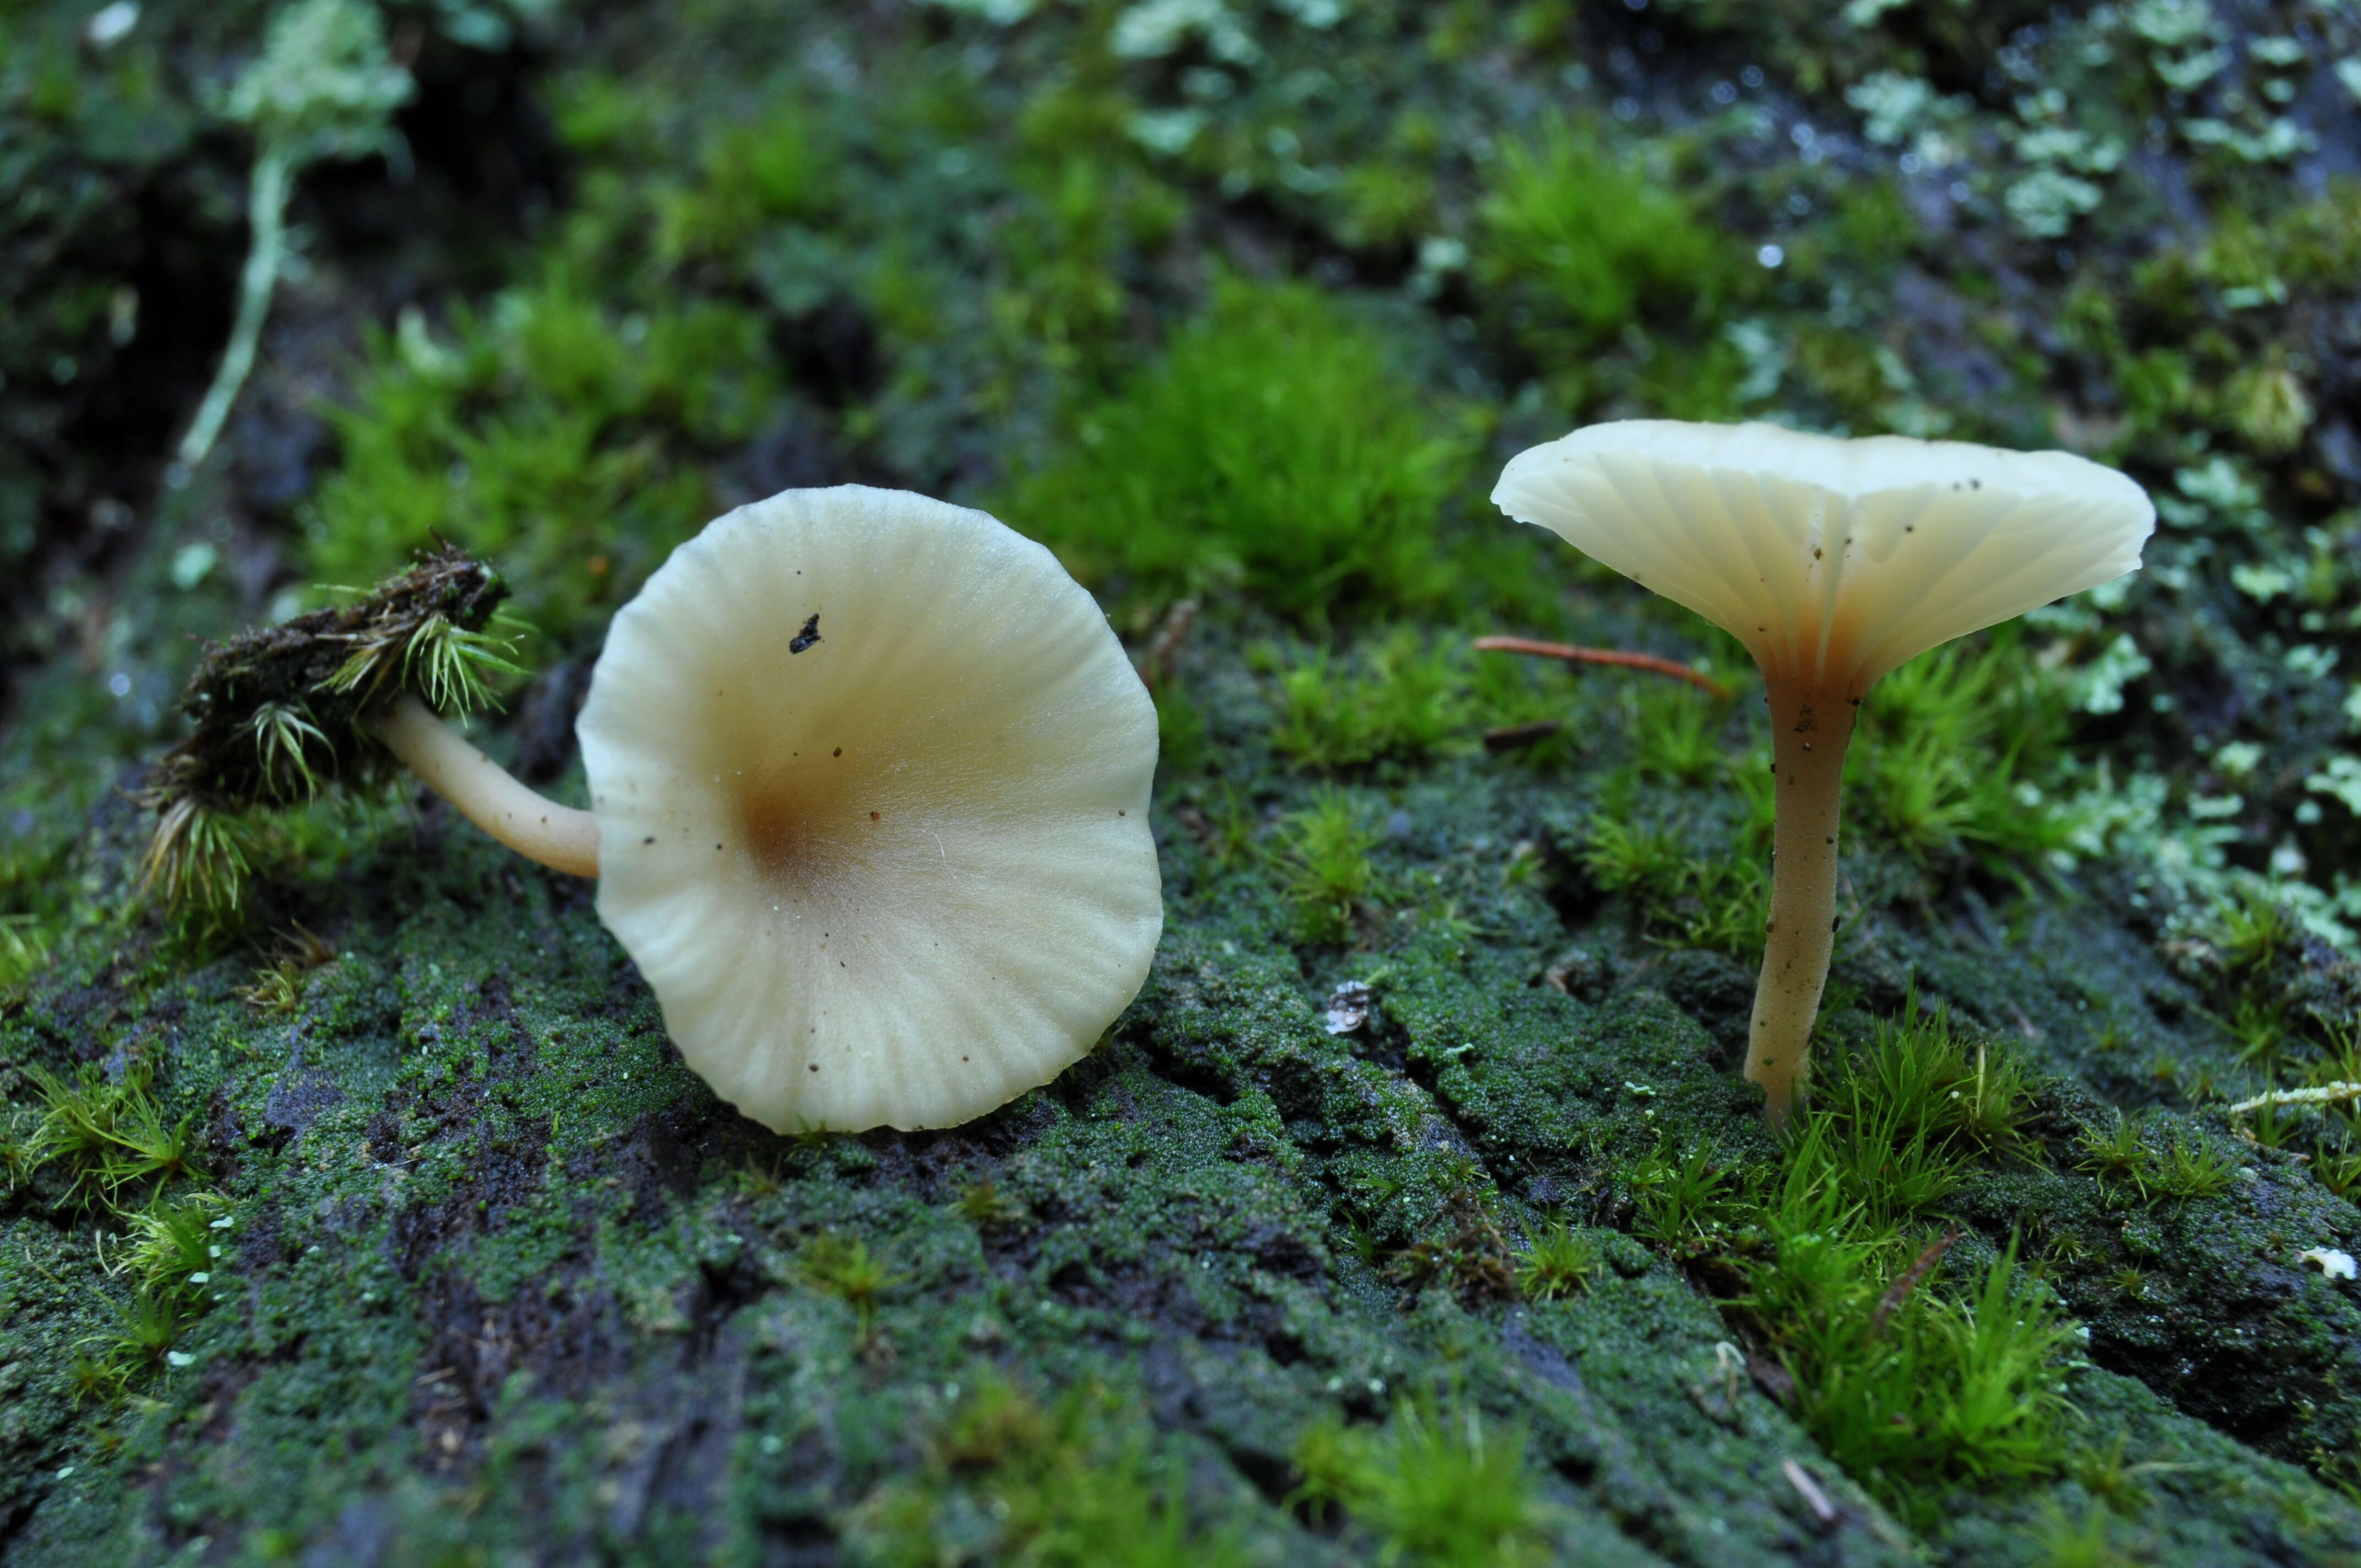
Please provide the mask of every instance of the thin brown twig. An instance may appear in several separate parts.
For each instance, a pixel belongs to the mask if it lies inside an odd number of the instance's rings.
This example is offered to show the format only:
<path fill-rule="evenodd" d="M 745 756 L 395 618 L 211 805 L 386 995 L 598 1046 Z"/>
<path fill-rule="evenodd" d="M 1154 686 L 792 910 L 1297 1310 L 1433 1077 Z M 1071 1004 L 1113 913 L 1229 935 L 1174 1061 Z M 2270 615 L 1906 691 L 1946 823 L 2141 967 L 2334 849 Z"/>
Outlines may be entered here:
<path fill-rule="evenodd" d="M 1893 1312 L 1901 1307 L 1915 1288 L 1964 1234 L 1954 1225 L 1939 1239 L 1927 1247 L 1903 1274 L 1896 1277 L 1881 1298 L 1871 1317 L 1870 1335 L 1872 1339 L 1881 1333 Z"/>
<path fill-rule="evenodd" d="M 1485 636 L 1472 641 L 1475 650 L 1519 652 L 1569 661 L 1638 669 L 1672 676 L 1697 686 L 1720 700 L 1727 700 L 1733 695 L 1729 687 L 1700 672 L 1664 657 L 1621 650 L 1583 647 L 1512 636 Z"/>
<path fill-rule="evenodd" d="M 1191 630 L 1199 609 L 1198 600 L 1183 598 L 1170 608 L 1141 666 L 1143 680 L 1153 694 L 1170 674 L 1171 667 Z"/>
<path fill-rule="evenodd" d="M 1552 719 L 1486 729 L 1481 739 L 1488 751 L 1496 752 L 1527 747 L 1564 729 L 1564 721 Z"/>

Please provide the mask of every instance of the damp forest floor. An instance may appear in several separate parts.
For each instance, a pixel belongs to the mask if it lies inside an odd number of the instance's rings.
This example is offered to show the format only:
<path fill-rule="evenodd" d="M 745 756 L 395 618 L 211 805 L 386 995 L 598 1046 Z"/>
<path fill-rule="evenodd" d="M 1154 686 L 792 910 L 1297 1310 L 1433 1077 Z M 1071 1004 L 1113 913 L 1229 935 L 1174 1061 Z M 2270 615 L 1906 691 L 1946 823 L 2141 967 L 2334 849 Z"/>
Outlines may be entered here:
<path fill-rule="evenodd" d="M 313 1 L 281 64 L 399 72 L 405 100 L 296 165 L 290 243 L 253 376 L 209 457 L 173 458 L 231 324 L 254 143 L 225 104 L 291 6 L 0 10 L 0 1561 L 12 1564 L 2361 1563 L 2361 23 L 2325 4 L 1412 4 L 1377 0 L 890 0 L 808 7 Z M 527 779 L 578 801 L 572 720 L 611 611 L 705 518 L 785 486 L 896 485 L 983 507 L 1050 546 L 1100 598 L 1159 702 L 1165 934 L 1145 989 L 1090 1055 L 1051 1083 L 956 1130 L 772 1135 L 688 1073 L 585 883 L 516 861 L 415 789 L 358 786 L 235 828 L 248 868 L 236 908 L 177 913 L 139 888 L 148 778 L 202 641 L 305 610 L 448 538 L 497 563 L 533 630 L 478 737 Z M 1484 504 L 1505 457 L 1587 421 L 1653 414 L 2070 447 L 2125 468 L 2159 499 L 2147 571 L 1905 665 L 1871 697 L 1850 765 L 1840 927 L 1806 1115 L 1779 1139 L 1740 1075 L 1766 883 L 1768 743 L 1752 674 L 1731 641 Z M 1730 687 L 1474 651 L 1488 631 L 1651 652 Z"/>

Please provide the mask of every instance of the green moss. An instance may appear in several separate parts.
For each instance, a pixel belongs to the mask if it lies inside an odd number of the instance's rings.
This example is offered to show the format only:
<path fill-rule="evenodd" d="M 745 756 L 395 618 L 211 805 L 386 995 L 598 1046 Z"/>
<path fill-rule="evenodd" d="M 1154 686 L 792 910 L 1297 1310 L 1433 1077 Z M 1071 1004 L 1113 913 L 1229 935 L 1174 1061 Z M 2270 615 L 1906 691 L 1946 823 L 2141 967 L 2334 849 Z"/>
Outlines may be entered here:
<path fill-rule="evenodd" d="M 1615 151 L 1596 128 L 1559 119 L 1526 140 L 1505 145 L 1478 214 L 1480 241 L 1475 248 L 1475 270 L 1486 284 L 1513 296 L 1516 325 L 1532 337 L 1532 346 L 1565 375 L 1578 378 L 1575 357 L 1612 339 L 1627 326 L 1649 315 L 1676 322 L 1705 322 L 1745 286 L 1739 247 L 1699 217 L 1693 199 L 1668 185 L 1663 174 Z"/>
<path fill-rule="evenodd" d="M 1922 1013 L 1914 990 L 1897 1018 L 1878 1020 L 1861 1047 L 1838 1061 L 1830 1076 L 1828 1113 L 1847 1122 L 1850 1138 L 1874 1144 L 1862 1131 L 1862 1114 L 1872 1113 L 1889 1124 L 1895 1140 L 1918 1142 L 1967 1157 L 2017 1150 L 2033 1111 L 2026 1070 L 2017 1052 L 1956 1026 L 1947 1006 Z"/>
<path fill-rule="evenodd" d="M 1467 711 L 1464 671 L 1447 642 L 1423 643 L 1413 632 L 1400 631 L 1367 647 L 1349 663 L 1323 649 L 1278 674 L 1282 707 L 1271 738 L 1275 749 L 1305 768 L 1333 771 L 1391 764 L 1394 770 L 1421 762 L 1445 748 L 1465 729 Z"/>
<path fill-rule="evenodd" d="M 1754 1268 L 1750 1309 L 1760 1317 L 1795 1386 L 1797 1415 L 1833 1458 L 1891 1504 L 1924 1522 L 1937 1502 L 1929 1483 L 2018 1481 L 2054 1473 L 2064 1461 L 2066 1404 L 2058 1392 L 2057 1365 L 2073 1338 L 2048 1292 L 2018 1273 L 2013 1246 L 1993 1258 L 1964 1299 L 1953 1300 L 1932 1285 L 1944 1245 L 1916 1249 L 1849 1202 L 1817 1160 L 1799 1157 L 1764 1217 L 1773 1257 Z"/>
<path fill-rule="evenodd" d="M 1377 872 L 1368 857 L 1378 838 L 1364 825 L 1362 812 L 1350 795 L 1333 791 L 1316 797 L 1311 806 L 1287 818 L 1284 857 L 1290 869 L 1289 888 L 1294 909 L 1294 931 L 1299 940 L 1316 945 L 1344 944 L 1353 938 L 1356 923 L 1377 889 Z"/>
<path fill-rule="evenodd" d="M 1184 1475 L 1112 1389 L 1098 1382 L 1082 1384 L 1045 1408 L 1016 1384 L 986 1365 L 972 1368 L 959 1404 L 934 1438 L 924 1472 L 886 1485 L 864 1501 L 852 1516 L 848 1544 L 851 1561 L 878 1568 L 930 1568 L 947 1562 L 983 1561 L 1029 1563 L 1045 1568 L 1223 1568 L 1246 1561 L 1229 1527 L 1195 1524 L 1182 1501 Z"/>
<path fill-rule="evenodd" d="M 1126 270 L 1166 249 L 1186 207 L 1170 187 L 1126 161 L 1106 156 L 1104 145 L 1093 152 L 1069 148 L 1023 158 L 1016 168 L 1020 200 L 999 245 L 1007 280 L 989 302 L 994 333 L 1012 362 L 1037 352 L 1049 371 L 1100 381 L 1118 367 L 1126 342 L 1133 302 L 1123 282 Z M 1038 146 L 1047 136 L 1036 126 L 1029 139 Z"/>
<path fill-rule="evenodd" d="M 1435 226 L 1435 182 L 1430 171 L 1413 163 L 1389 159 L 1378 159 L 1355 166 L 1345 174 L 1336 197 L 1342 214 L 1338 222 L 1339 234 L 1348 244 L 1359 247 L 1404 244 L 1432 233 Z"/>
<path fill-rule="evenodd" d="M 1592 1276 L 1605 1266 L 1602 1245 L 1595 1235 L 1577 1230 L 1561 1219 L 1536 1228 L 1529 1247 L 1518 1261 L 1518 1287 L 1524 1299 L 1542 1302 L 1580 1293 Z"/>
<path fill-rule="evenodd" d="M 1633 1168 L 1630 1181 L 1636 1203 L 1639 1233 L 1661 1245 L 1675 1248 L 1722 1240 L 1732 1224 L 1747 1212 L 1747 1174 L 1721 1157 L 1709 1143 L 1700 1140 L 1682 1143 L 1670 1135 Z"/>
<path fill-rule="evenodd" d="M 1478 1410 L 1430 1398 L 1400 1400 L 1380 1428 L 1329 1422 L 1308 1431 L 1295 1450 L 1294 1462 L 1304 1478 L 1297 1495 L 1305 1500 L 1341 1508 L 1355 1529 L 1375 1538 L 1388 1559 L 1449 1568 L 1498 1568 L 1548 1560 L 1543 1507 L 1521 1431 L 1488 1427 Z"/>
<path fill-rule="evenodd" d="M 1880 680 L 1866 701 L 1847 765 L 1849 794 L 1872 830 L 1922 862 L 1973 856 L 1996 868 L 2022 868 L 2068 843 L 2076 825 L 2043 784 L 2056 784 L 2051 768 L 2069 730 L 2063 688 L 2035 665 L 2016 627 L 1977 640 L 1962 640 L 1922 655 Z"/>
<path fill-rule="evenodd" d="M 451 344 L 436 341 L 418 317 L 406 318 L 401 334 L 374 335 L 351 402 L 335 416 L 344 460 L 306 513 L 306 567 L 317 581 L 359 586 L 390 574 L 439 536 L 490 555 L 525 587 L 519 601 L 525 616 L 565 645 L 587 627 L 589 615 L 625 598 L 672 547 L 703 522 L 714 507 L 702 455 L 748 438 L 778 391 L 763 321 L 744 308 L 694 300 L 619 320 L 561 271 L 485 314 L 455 313 Z"/>
<path fill-rule="evenodd" d="M 754 121 L 718 126 L 706 134 L 693 184 L 657 191 L 654 255 L 667 269 L 692 261 L 741 262 L 757 237 L 783 224 L 820 215 L 831 203 L 832 163 L 820 148 L 807 110 L 791 96 L 783 96 Z M 583 107 L 577 136 L 599 136 L 595 107 Z"/>
<path fill-rule="evenodd" d="M 1412 606 L 1433 603 L 1452 583 L 1453 570 L 1434 544 L 1434 518 L 1463 479 L 1471 453 L 1390 359 L 1379 338 L 1329 301 L 1306 288 L 1223 285 L 1210 314 L 1180 331 L 1162 359 L 1082 415 L 1060 452 L 1016 484 L 996 511 L 1016 528 L 1050 544 L 1082 578 L 1118 592 L 1170 595 L 1242 586 L 1284 611 L 1318 624 L 1342 605 Z"/>
<path fill-rule="evenodd" d="M 873 1315 L 881 1295 L 905 1279 L 872 1252 L 864 1237 L 847 1237 L 830 1230 L 812 1238 L 802 1247 L 798 1262 L 803 1277 L 814 1288 L 851 1306 L 857 1316 L 862 1341 L 868 1342 Z"/>
<path fill-rule="evenodd" d="M 148 1190 L 195 1172 L 192 1116 L 171 1123 L 149 1089 L 148 1072 L 137 1066 L 115 1082 L 89 1066 L 68 1077 L 34 1064 L 24 1069 L 41 1100 L 39 1122 L 20 1148 L 18 1181 L 27 1181 L 53 1160 L 64 1168 L 67 1198 L 85 1207 L 118 1201 L 129 1191 Z"/>
<path fill-rule="evenodd" d="M 1599 889 L 1626 899 L 1634 924 L 1642 932 L 1674 944 L 1747 957 L 1760 955 L 1770 881 L 1759 850 L 1697 853 L 1689 826 L 1678 820 L 1633 821 L 1620 813 L 1610 794 L 1607 809 L 1593 817 L 1586 828 L 1577 852 L 1580 862 Z"/>
<path fill-rule="evenodd" d="M 1899 265 L 1917 240 L 1918 227 L 1909 211 L 1898 182 L 1891 178 L 1873 178 L 1847 183 L 1838 193 L 1826 225 L 1829 241 L 1838 257 L 1873 278 Z"/>

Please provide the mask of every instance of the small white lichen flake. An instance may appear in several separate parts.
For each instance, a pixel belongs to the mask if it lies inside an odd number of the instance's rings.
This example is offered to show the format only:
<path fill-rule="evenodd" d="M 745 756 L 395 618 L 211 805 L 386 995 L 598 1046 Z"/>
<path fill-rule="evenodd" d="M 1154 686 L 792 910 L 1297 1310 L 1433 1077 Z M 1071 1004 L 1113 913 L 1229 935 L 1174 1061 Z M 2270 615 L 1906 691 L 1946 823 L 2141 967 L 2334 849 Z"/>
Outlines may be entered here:
<path fill-rule="evenodd" d="M 2306 1266 L 2317 1269 L 2330 1279 L 2355 1280 L 2361 1272 L 2353 1255 L 2337 1249 L 2312 1248 L 2300 1255 L 2300 1261 Z"/>

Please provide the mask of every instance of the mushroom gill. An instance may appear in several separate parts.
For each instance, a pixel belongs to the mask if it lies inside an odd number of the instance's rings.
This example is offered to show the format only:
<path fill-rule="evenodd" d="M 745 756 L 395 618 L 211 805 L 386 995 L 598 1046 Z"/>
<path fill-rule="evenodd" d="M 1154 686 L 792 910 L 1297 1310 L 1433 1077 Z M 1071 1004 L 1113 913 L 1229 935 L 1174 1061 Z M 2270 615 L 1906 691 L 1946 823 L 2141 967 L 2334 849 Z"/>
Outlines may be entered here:
<path fill-rule="evenodd" d="M 983 515 L 904 493 L 850 488 L 789 493 L 730 512 L 677 552 L 615 620 L 578 727 L 599 830 L 599 914 L 641 964 L 686 1060 L 727 1099 L 771 1127 L 943 1126 L 968 1119 L 1048 1079 L 1088 1048 L 1141 984 L 1161 926 L 1160 886 L 1146 813 L 1156 753 L 1154 708 L 1095 604 L 1046 551 Z"/>

